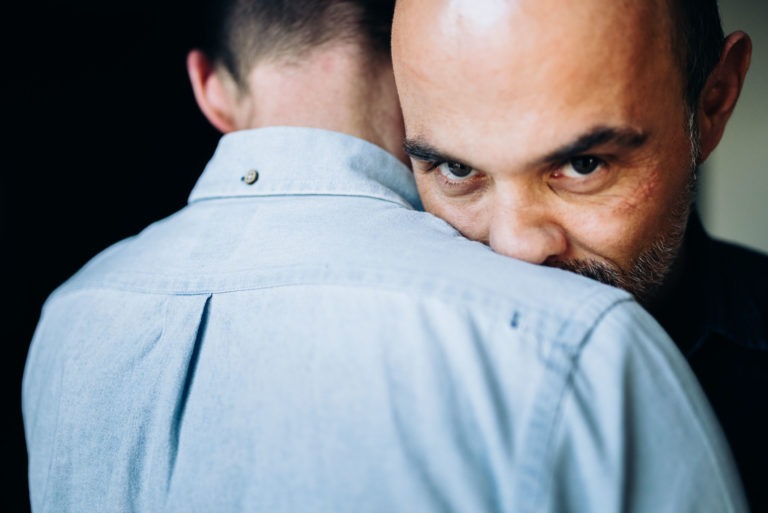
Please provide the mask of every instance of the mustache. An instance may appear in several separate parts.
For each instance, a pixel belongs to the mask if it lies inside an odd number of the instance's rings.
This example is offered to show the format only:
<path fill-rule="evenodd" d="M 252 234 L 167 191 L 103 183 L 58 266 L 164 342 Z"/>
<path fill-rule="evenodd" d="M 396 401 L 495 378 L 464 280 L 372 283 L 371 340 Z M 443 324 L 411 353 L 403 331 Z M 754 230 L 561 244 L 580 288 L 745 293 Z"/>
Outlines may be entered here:
<path fill-rule="evenodd" d="M 626 284 L 626 280 L 623 272 L 605 263 L 592 260 L 574 260 L 562 261 L 553 259 L 545 262 L 546 266 L 552 267 L 575 273 L 590 278 L 608 285 L 620 288 L 625 288 Z"/>
<path fill-rule="evenodd" d="M 595 260 L 546 260 L 544 265 L 572 272 L 617 288 L 623 289 L 633 294 L 640 303 L 647 306 L 664 282 L 678 253 L 684 232 L 684 228 L 678 228 L 669 235 L 658 240 L 640 255 L 629 270 L 622 269 L 615 265 Z"/>

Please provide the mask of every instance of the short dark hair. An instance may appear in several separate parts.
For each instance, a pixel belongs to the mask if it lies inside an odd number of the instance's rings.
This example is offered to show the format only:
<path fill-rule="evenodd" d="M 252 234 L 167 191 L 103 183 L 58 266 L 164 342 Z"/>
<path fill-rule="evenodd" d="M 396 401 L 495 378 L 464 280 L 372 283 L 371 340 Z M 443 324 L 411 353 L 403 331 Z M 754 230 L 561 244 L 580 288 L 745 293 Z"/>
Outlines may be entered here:
<path fill-rule="evenodd" d="M 722 26 L 717 0 L 668 0 L 670 6 L 674 31 L 672 41 L 683 72 L 685 100 L 691 113 L 695 114 L 700 96 L 708 78 L 720 60 L 725 37 Z"/>
<path fill-rule="evenodd" d="M 262 59 L 274 59 L 298 57 L 312 49 L 330 42 L 351 41 L 360 45 L 373 56 L 389 56 L 391 27 L 395 0 L 212 0 L 205 2 L 203 32 L 199 47 L 212 61 L 224 66 L 241 86 L 254 63 Z"/>

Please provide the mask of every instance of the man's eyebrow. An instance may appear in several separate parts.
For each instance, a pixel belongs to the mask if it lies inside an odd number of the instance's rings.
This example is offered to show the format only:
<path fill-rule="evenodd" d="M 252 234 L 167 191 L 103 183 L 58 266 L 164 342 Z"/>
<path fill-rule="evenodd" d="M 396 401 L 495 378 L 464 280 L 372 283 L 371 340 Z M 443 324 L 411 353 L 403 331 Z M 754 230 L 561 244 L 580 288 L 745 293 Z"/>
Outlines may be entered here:
<path fill-rule="evenodd" d="M 598 146 L 610 144 L 626 148 L 637 148 L 643 145 L 648 139 L 648 134 L 631 128 L 598 127 L 583 135 L 579 136 L 576 140 L 561 147 L 541 159 L 542 162 L 561 162 L 587 152 Z"/>
<path fill-rule="evenodd" d="M 609 127 L 599 126 L 586 133 L 569 143 L 546 155 L 539 161 L 546 163 L 561 162 L 585 153 L 599 146 L 609 144 L 627 148 L 636 148 L 641 146 L 648 140 L 649 134 L 631 128 Z M 443 151 L 436 148 L 419 137 L 405 139 L 403 146 L 405 153 L 414 159 L 426 162 L 453 162 L 464 163 L 460 160 Z"/>
<path fill-rule="evenodd" d="M 403 145 L 405 153 L 414 159 L 426 162 L 459 162 L 459 160 L 434 147 L 420 138 L 406 138 Z"/>

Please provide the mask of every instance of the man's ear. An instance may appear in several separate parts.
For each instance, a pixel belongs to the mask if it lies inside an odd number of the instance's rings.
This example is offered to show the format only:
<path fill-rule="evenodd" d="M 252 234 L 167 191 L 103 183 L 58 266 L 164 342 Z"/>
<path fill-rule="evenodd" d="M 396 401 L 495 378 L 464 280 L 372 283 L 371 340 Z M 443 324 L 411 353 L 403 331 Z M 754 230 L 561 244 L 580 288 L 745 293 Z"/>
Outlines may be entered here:
<path fill-rule="evenodd" d="M 728 121 L 737 103 L 751 61 L 752 43 L 750 38 L 745 32 L 737 31 L 727 37 L 719 63 L 710 75 L 701 93 L 698 109 L 698 119 L 701 142 L 701 161 L 705 161 L 719 143 L 721 139 Z"/>
<path fill-rule="evenodd" d="M 205 54 L 198 50 L 191 50 L 187 57 L 187 70 L 197 104 L 210 123 L 222 133 L 227 133 L 239 129 L 238 122 L 238 112 L 239 102 L 237 86 L 231 76 L 225 71 L 214 66 Z"/>

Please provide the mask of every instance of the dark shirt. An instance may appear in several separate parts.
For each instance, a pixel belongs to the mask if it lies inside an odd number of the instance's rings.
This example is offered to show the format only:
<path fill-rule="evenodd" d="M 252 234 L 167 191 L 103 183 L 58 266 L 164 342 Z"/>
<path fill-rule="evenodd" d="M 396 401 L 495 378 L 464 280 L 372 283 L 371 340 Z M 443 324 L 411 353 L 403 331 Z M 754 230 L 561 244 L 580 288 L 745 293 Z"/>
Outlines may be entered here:
<path fill-rule="evenodd" d="M 768 256 L 737 245 L 712 239 L 705 231 L 695 212 L 689 221 L 682 255 L 683 263 L 671 291 L 665 293 L 665 306 L 654 314 L 685 355 L 710 401 L 731 446 L 753 513 L 768 511 L 768 337 Z"/>

